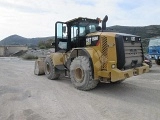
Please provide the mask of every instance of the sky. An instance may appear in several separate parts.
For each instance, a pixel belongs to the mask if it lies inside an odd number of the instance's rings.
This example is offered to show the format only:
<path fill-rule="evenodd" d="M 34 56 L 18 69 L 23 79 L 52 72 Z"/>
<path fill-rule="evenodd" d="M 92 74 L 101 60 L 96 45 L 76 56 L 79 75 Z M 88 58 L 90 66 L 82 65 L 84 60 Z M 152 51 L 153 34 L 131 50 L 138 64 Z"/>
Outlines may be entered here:
<path fill-rule="evenodd" d="M 43 37 L 54 36 L 54 27 L 56 21 L 60 21 L 64 22 L 74 18 L 81 17 L 95 18 L 99 17 L 99 18 L 103 19 L 105 15 L 108 15 L 108 19 L 107 26 L 119 25 L 126 26 L 141 26 L 156 25 L 160 25 L 160 0 L 0 0 L 0 40 L 12 35 L 16 34 L 28 38 Z"/>

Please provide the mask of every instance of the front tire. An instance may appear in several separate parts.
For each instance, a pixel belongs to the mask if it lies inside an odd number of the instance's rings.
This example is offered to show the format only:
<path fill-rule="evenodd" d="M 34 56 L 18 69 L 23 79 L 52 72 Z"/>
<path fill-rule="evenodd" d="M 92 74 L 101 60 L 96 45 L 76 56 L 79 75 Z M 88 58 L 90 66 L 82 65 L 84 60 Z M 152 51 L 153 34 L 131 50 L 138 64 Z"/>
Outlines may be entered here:
<path fill-rule="evenodd" d="M 51 80 L 55 80 L 59 78 L 60 74 L 58 74 L 55 72 L 55 68 L 53 64 L 52 59 L 50 57 L 46 57 L 45 61 L 43 62 L 45 63 L 44 68 L 45 74 L 47 77 L 47 78 Z"/>
<path fill-rule="evenodd" d="M 79 56 L 75 58 L 71 64 L 70 69 L 70 75 L 71 81 L 75 88 L 79 89 L 80 90 L 90 90 L 96 87 L 99 81 L 98 80 L 94 80 L 92 74 L 93 76 L 92 69 L 90 63 L 89 58 L 85 56 Z"/>

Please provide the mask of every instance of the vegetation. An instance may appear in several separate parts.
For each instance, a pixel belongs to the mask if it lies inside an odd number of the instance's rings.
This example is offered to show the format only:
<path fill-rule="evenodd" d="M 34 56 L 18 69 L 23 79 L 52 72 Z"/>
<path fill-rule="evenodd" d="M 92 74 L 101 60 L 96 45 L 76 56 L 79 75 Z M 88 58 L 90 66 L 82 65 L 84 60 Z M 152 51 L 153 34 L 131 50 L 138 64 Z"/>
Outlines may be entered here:
<path fill-rule="evenodd" d="M 54 39 L 50 39 L 46 41 L 41 41 L 38 43 L 38 47 L 41 49 L 45 49 L 52 48 L 54 47 L 51 45 L 54 41 Z"/>
<path fill-rule="evenodd" d="M 141 36 L 142 40 L 143 39 L 159 36 L 160 34 L 160 25 L 153 25 L 141 27 L 127 26 L 120 26 L 116 25 L 118 26 L 107 27 L 107 28 L 109 31 L 113 31 L 123 33 L 133 34 L 136 35 Z"/>
<path fill-rule="evenodd" d="M 23 59 L 28 60 L 38 59 L 38 56 L 33 55 L 29 54 L 26 54 L 22 56 Z"/>
<path fill-rule="evenodd" d="M 149 39 L 142 39 L 143 52 L 145 53 L 149 52 L 146 50 L 148 49 Z"/>

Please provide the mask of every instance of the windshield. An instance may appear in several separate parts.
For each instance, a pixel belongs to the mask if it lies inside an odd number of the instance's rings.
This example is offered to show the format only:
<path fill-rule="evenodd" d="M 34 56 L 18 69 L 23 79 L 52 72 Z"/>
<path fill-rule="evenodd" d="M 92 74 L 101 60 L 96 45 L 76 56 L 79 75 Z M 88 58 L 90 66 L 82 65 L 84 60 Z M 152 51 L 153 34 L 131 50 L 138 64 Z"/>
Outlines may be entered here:
<path fill-rule="evenodd" d="M 149 46 L 160 46 L 160 38 L 155 38 L 157 39 L 151 39 L 149 43 Z"/>
<path fill-rule="evenodd" d="M 98 25 L 99 24 L 87 22 L 80 22 L 79 25 L 80 26 L 76 25 L 72 26 L 71 29 L 71 38 L 73 38 L 77 36 L 78 34 L 78 28 L 79 26 L 79 36 L 84 36 L 88 34 L 89 33 L 96 32 L 97 31 L 96 28 Z M 73 42 L 73 39 L 72 40 Z"/>
<path fill-rule="evenodd" d="M 96 27 L 99 25 L 95 23 L 91 23 L 87 22 L 89 23 L 81 23 L 79 24 L 80 28 L 79 35 L 82 36 L 83 36 L 89 33 L 96 32 L 96 30 L 97 32 Z"/>

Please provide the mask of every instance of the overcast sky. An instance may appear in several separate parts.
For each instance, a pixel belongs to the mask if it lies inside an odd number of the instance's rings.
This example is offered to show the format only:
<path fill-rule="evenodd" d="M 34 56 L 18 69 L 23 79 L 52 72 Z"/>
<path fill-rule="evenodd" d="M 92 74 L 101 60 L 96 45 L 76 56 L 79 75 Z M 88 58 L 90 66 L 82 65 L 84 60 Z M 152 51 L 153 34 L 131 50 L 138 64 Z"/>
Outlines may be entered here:
<path fill-rule="evenodd" d="M 54 36 L 54 25 L 56 21 L 66 21 L 78 17 L 82 17 L 95 18 L 100 17 L 102 20 L 107 13 L 109 19 L 106 26 L 120 25 L 127 26 L 139 26 L 156 25 L 160 25 L 160 0 L 0 0 L 0 40 L 4 39 L 4 38 L 14 34 L 17 34 L 24 37 L 30 38 L 37 37 Z"/>

